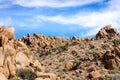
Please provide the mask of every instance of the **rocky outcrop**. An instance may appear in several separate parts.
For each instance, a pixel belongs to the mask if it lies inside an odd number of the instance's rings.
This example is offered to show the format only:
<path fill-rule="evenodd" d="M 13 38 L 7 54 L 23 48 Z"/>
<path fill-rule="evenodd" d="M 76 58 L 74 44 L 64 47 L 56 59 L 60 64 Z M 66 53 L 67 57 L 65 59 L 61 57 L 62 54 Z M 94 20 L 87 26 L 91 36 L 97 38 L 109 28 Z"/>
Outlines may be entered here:
<path fill-rule="evenodd" d="M 21 78 L 21 80 L 23 76 L 20 76 L 22 75 L 26 76 L 25 79 L 29 80 L 31 76 L 29 75 L 31 75 L 36 72 L 44 72 L 45 70 L 44 65 L 43 67 L 39 61 L 32 58 L 32 56 L 30 56 L 28 46 L 27 48 L 26 44 L 19 40 L 15 39 L 14 38 L 14 28 L 6 28 L 2 26 L 1 28 L 0 26 L 0 80 L 7 80 L 15 76 L 17 76 Z M 54 76 L 52 76 L 53 74 L 51 76 L 51 74 L 47 74 L 48 75 L 49 75 L 49 79 L 52 80 L 56 80 L 57 76 L 54 74 Z M 32 70 L 32 73 L 30 72 L 28 72 L 30 71 L 25 69 L 27 68 Z M 20 71 L 21 69 L 26 70 L 26 71 L 27 72 L 23 71 L 20 73 L 19 69 Z M 39 76 L 39 78 L 42 78 L 44 80 L 43 77 L 44 76 Z M 36 35 L 35 34 L 36 38 L 34 39 L 36 39 L 39 37 Z M 19 74 L 15 71 L 18 71 L 20 75 L 18 75 Z M 43 38 L 44 40 L 44 37 L 40 38 L 42 39 Z M 46 76 L 46 74 L 45 72 L 43 75 L 45 74 Z M 36 76 L 33 77 L 37 78 Z M 28 77 L 29 79 L 27 79 Z M 26 73 L 28 74 L 25 74 Z"/>
<path fill-rule="evenodd" d="M 32 36 L 30 36 L 30 33 L 27 37 L 23 37 L 21 40 L 25 43 L 27 43 L 25 44 L 31 47 L 42 48 L 43 49 L 50 48 L 54 48 L 58 46 L 61 46 L 65 44 L 66 41 L 67 43 L 67 40 L 63 38 L 59 37 L 50 37 L 52 36 L 47 37 L 43 35 L 39 34 L 36 34 L 36 33 Z"/>
<path fill-rule="evenodd" d="M 111 27 L 113 26 L 110 25 L 108 25 L 104 27 L 100 29 L 100 30 L 96 35 L 97 40 L 98 39 L 111 37 L 117 35 L 118 31 L 117 33 L 117 29 Z"/>
<path fill-rule="evenodd" d="M 14 28 L 7 28 L 4 26 L 0 26 L 0 35 L 2 36 L 3 35 L 7 37 L 9 39 L 13 39 L 14 37 L 14 30 L 15 32 Z"/>

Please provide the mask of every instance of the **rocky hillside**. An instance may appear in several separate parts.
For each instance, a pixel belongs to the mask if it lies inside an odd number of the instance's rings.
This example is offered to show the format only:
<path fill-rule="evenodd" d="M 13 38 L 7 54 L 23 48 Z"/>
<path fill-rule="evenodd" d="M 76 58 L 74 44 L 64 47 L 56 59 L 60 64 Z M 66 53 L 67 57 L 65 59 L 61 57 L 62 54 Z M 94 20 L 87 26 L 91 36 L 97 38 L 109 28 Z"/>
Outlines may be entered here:
<path fill-rule="evenodd" d="M 20 39 L 15 39 L 14 36 L 14 28 L 6 28 L 3 26 L 0 27 L 0 80 L 9 80 L 7 79 L 14 80 L 120 80 L 120 35 L 117 30 L 117 29 L 112 28 L 111 25 L 107 25 L 101 29 L 100 30 L 96 35 L 94 38 L 86 38 L 84 39 L 78 38 L 74 36 L 70 39 L 66 39 L 59 37 L 53 37 L 49 36 L 47 37 L 43 35 L 39 34 L 36 34 L 36 33 L 32 36 L 28 34 L 27 36 Z"/>

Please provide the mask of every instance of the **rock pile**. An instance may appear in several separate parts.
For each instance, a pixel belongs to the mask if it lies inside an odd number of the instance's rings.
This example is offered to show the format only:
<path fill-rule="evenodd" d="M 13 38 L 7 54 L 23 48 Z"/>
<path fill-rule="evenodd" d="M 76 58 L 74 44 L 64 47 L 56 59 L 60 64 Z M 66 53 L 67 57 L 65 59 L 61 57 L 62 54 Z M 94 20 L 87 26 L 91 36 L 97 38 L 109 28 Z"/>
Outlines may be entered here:
<path fill-rule="evenodd" d="M 110 51 L 106 51 L 106 53 L 105 53 L 103 58 L 105 58 L 102 60 L 105 60 L 104 63 L 105 61 L 105 65 L 107 69 L 120 69 L 120 59 L 114 54 Z"/>
<path fill-rule="evenodd" d="M 14 38 L 14 28 L 7 28 L 3 26 L 0 26 L 0 80 L 6 80 L 10 79 L 14 77 L 18 77 L 24 80 L 25 79 L 30 80 L 28 79 L 24 76 L 28 74 L 23 74 L 25 73 L 24 70 L 29 69 L 36 75 L 33 80 L 43 80 L 47 78 L 50 80 L 57 80 L 57 76 L 56 75 L 51 73 L 47 74 L 44 71 L 45 68 L 41 64 L 38 60 L 33 60 L 32 56 L 29 55 L 29 50 L 26 45 L 26 43 L 25 45 L 22 41 L 15 39 Z M 39 73 L 38 77 L 36 72 L 42 73 L 40 75 Z M 23 69 L 23 71 L 21 74 L 19 70 L 20 70 Z M 30 39 L 29 44 L 31 41 Z M 31 77 L 30 75 L 29 77 Z M 37 35 L 36 36 L 37 38 Z M 46 77 L 47 76 L 49 77 Z M 42 79 L 39 79 L 40 78 Z"/>
<path fill-rule="evenodd" d="M 110 25 L 108 25 L 102 28 L 101 29 L 96 35 L 97 40 L 98 39 L 111 37 L 117 35 L 118 31 L 117 33 L 117 29 L 111 27 L 113 26 Z"/>
<path fill-rule="evenodd" d="M 39 47 L 43 49 L 50 48 L 54 48 L 58 46 L 64 45 L 67 40 L 63 38 L 59 37 L 50 37 L 52 36 L 47 37 L 43 35 L 34 33 L 34 35 L 32 36 L 29 35 L 29 33 L 27 37 L 23 37 L 21 40 L 25 43 L 27 43 L 25 44 L 31 47 L 35 47 L 38 48 Z"/>

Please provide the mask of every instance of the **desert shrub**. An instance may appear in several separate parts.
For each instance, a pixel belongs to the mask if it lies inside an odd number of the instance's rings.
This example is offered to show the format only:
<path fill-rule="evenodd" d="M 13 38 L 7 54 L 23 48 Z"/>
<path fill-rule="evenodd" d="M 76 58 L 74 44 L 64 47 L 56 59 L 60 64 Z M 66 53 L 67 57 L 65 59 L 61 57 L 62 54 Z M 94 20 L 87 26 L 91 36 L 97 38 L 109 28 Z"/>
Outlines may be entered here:
<path fill-rule="evenodd" d="M 61 52 L 67 50 L 68 50 L 68 48 L 69 44 L 67 42 L 64 46 L 60 46 L 56 48 L 59 52 Z"/>
<path fill-rule="evenodd" d="M 115 46 L 116 46 L 120 45 L 120 39 L 114 39 L 113 42 Z"/>
<path fill-rule="evenodd" d="M 46 50 L 40 50 L 39 53 L 39 57 L 44 56 L 45 54 L 45 56 L 52 53 L 52 50 L 50 49 Z"/>
<path fill-rule="evenodd" d="M 20 80 L 16 77 L 11 78 L 13 79 L 9 79 L 12 80 Z"/>
<path fill-rule="evenodd" d="M 81 60 L 77 61 L 76 61 L 70 70 L 76 70 L 78 67 L 82 62 Z"/>
<path fill-rule="evenodd" d="M 117 69 L 113 69 L 115 70 L 111 70 L 110 73 L 111 74 L 115 74 L 120 73 L 120 71 Z"/>
<path fill-rule="evenodd" d="M 19 69 L 15 72 L 17 72 L 17 77 L 18 75 L 21 79 L 26 80 L 35 80 L 36 76 L 36 75 L 32 70 L 28 69 Z"/>

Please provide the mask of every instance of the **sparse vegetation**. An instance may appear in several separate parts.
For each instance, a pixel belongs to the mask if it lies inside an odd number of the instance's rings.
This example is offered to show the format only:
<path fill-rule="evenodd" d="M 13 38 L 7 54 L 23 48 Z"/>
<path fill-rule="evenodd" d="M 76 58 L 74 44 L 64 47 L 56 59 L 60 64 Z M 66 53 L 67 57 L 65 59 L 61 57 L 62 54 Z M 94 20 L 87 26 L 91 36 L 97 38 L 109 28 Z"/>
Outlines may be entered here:
<path fill-rule="evenodd" d="M 75 62 L 71 69 L 69 70 L 75 70 L 79 67 L 78 66 L 83 62 L 79 60 L 80 61 L 75 61 Z"/>
<path fill-rule="evenodd" d="M 12 80 L 20 80 L 16 77 L 11 78 L 13 79 L 9 79 Z"/>
<path fill-rule="evenodd" d="M 61 52 L 67 50 L 68 50 L 69 44 L 67 42 L 64 46 L 60 46 L 55 49 L 59 51 L 57 52 Z"/>
<path fill-rule="evenodd" d="M 120 45 L 120 39 L 115 39 L 113 40 L 114 46 L 116 46 Z"/>
<path fill-rule="evenodd" d="M 27 69 L 19 69 L 15 72 L 17 72 L 17 77 L 18 75 L 21 79 L 26 80 L 35 80 L 36 76 L 35 72 L 31 71 L 33 70 Z"/>

